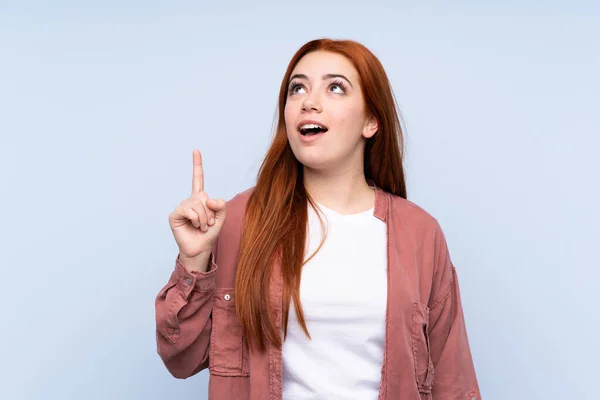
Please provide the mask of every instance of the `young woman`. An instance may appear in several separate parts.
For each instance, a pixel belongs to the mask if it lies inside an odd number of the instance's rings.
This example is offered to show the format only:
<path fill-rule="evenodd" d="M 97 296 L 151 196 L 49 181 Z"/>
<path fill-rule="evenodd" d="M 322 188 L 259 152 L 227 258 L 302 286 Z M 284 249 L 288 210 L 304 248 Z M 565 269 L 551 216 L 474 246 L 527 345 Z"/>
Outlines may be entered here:
<path fill-rule="evenodd" d="M 179 251 L 171 278 L 156 298 L 157 351 L 173 377 L 187 378 L 208 367 L 209 371 L 209 399 L 221 400 L 389 399 L 473 400 L 481 399 L 466 331 L 457 278 L 439 223 L 425 211 L 407 199 L 402 159 L 402 134 L 393 94 L 381 62 L 366 48 L 357 42 L 324 39 L 308 42 L 294 55 L 285 74 L 279 94 L 279 117 L 276 133 L 259 172 L 256 185 L 227 202 L 210 198 L 204 191 L 201 153 L 194 151 L 192 193 L 168 217 Z"/>

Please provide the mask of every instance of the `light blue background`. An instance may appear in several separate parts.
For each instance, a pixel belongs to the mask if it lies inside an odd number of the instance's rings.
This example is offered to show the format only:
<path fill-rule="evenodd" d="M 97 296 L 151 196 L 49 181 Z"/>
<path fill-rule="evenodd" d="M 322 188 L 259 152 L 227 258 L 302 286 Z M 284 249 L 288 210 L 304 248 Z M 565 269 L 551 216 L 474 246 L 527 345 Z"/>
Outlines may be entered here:
<path fill-rule="evenodd" d="M 206 399 L 207 372 L 184 381 L 170 377 L 155 351 L 154 298 L 171 273 L 178 252 L 167 222 L 168 213 L 191 193 L 192 148 L 203 150 L 208 194 L 227 199 L 250 186 L 270 140 L 279 84 L 290 57 L 304 42 L 322 36 L 355 39 L 365 44 L 382 60 L 392 82 L 406 125 L 409 198 L 438 218 L 447 235 L 452 258 L 458 270 L 473 355 L 484 399 L 598 399 L 599 266 L 599 99 L 600 87 L 599 8 L 583 2 L 451 2 L 452 6 L 426 2 L 327 3 L 304 1 L 291 6 L 261 3 L 204 5 L 199 2 L 117 1 L 0 1 L 0 325 L 0 399 Z"/>

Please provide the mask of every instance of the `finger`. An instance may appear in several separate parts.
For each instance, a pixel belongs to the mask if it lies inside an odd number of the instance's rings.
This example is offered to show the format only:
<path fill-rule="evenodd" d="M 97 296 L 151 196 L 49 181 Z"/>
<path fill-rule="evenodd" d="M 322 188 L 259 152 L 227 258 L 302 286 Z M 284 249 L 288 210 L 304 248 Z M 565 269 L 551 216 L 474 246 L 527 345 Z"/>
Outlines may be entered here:
<path fill-rule="evenodd" d="M 215 211 L 220 211 L 224 209 L 226 205 L 226 201 L 219 199 L 207 199 L 206 202 L 207 207 L 211 210 L 217 212 Z"/>
<path fill-rule="evenodd" d="M 206 206 L 206 202 L 209 198 L 205 191 L 204 192 L 198 193 L 192 195 L 188 201 L 195 206 L 202 207 L 206 213 L 208 226 L 213 226 L 215 221 L 214 218 L 214 212 L 210 208 Z"/>
<path fill-rule="evenodd" d="M 202 162 L 202 158 L 201 154 L 199 150 L 195 149 L 193 152 L 193 173 L 192 190 L 192 194 L 197 193 L 204 191 L 204 175 Z"/>
<path fill-rule="evenodd" d="M 198 215 L 194 210 L 189 207 L 182 207 L 181 214 L 191 222 L 194 227 L 199 228 L 200 224 L 199 216 Z"/>
<path fill-rule="evenodd" d="M 195 204 L 190 207 L 199 215 L 200 229 L 205 232 L 208 230 L 208 221 L 205 209 L 203 205 L 201 204 Z"/>
<path fill-rule="evenodd" d="M 204 206 L 205 211 L 207 216 L 208 225 L 210 226 L 214 225 L 215 221 L 215 214 L 208 206 Z"/>
<path fill-rule="evenodd" d="M 207 199 L 206 204 L 207 208 L 212 210 L 214 213 L 215 217 L 215 221 L 219 221 L 222 223 L 225 221 L 226 217 L 226 202 L 223 200 Z"/>

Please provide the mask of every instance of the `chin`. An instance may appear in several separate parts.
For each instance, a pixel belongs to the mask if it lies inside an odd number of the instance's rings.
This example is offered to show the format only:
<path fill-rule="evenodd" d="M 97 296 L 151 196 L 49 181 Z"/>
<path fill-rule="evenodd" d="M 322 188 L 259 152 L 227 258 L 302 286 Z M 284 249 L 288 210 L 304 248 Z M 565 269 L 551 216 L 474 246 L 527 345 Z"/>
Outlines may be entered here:
<path fill-rule="evenodd" d="M 316 170 L 321 170 L 329 168 L 334 161 L 335 157 L 331 150 L 323 147 L 325 146 L 306 146 L 301 143 L 294 143 L 290 142 L 292 152 L 297 160 L 305 167 Z"/>
<path fill-rule="evenodd" d="M 329 165 L 331 161 L 328 157 L 324 157 L 316 154 L 302 154 L 295 156 L 298 160 L 303 166 L 311 169 L 318 170 L 326 169 L 328 165 Z"/>

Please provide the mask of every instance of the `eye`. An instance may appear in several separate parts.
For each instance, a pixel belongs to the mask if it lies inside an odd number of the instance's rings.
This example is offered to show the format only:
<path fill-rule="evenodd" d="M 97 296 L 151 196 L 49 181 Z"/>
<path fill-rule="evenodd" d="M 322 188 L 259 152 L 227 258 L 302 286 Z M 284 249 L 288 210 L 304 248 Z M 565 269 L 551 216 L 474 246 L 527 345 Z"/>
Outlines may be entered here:
<path fill-rule="evenodd" d="M 336 80 L 338 81 L 333 81 L 330 85 L 330 89 L 335 93 L 341 94 L 346 93 L 347 89 L 346 85 L 340 80 Z M 332 90 L 335 88 L 337 90 Z"/>
<path fill-rule="evenodd" d="M 288 90 L 290 94 L 294 94 L 299 93 L 298 90 L 299 89 L 304 89 L 304 87 L 301 83 L 292 81 L 294 82 L 291 82 L 288 88 Z"/>

